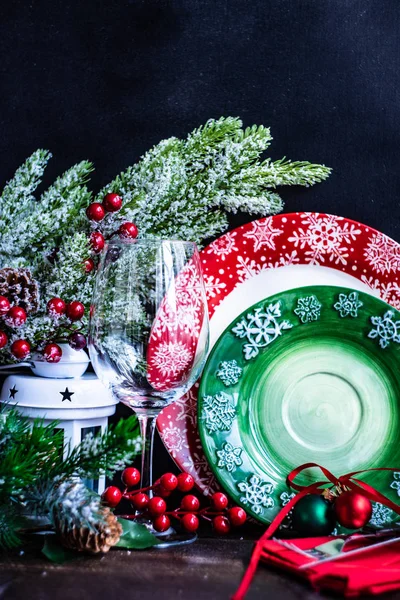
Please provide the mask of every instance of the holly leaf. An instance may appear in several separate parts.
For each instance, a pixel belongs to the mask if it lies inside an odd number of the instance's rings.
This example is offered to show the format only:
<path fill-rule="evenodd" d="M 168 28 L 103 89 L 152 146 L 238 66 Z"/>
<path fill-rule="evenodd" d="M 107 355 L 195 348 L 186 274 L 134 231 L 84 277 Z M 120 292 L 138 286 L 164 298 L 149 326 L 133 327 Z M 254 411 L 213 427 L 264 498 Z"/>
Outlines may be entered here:
<path fill-rule="evenodd" d="M 123 529 L 123 532 L 118 543 L 117 542 L 116 547 L 141 550 L 152 547 L 160 543 L 158 539 L 142 524 L 129 520 L 121 518 L 117 518 Z"/>
<path fill-rule="evenodd" d="M 64 548 L 58 540 L 56 535 L 48 535 L 45 539 L 44 545 L 42 549 L 42 553 L 51 561 L 58 564 L 62 564 L 69 561 L 79 558 L 79 554 L 71 550 Z"/>

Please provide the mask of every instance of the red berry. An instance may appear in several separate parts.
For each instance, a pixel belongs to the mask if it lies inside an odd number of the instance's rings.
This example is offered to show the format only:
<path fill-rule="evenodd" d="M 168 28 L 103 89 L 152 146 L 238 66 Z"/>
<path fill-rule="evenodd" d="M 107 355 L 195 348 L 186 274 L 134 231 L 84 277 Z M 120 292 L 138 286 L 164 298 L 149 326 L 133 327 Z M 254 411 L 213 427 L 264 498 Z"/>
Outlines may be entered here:
<path fill-rule="evenodd" d="M 73 301 L 67 305 L 66 312 L 67 316 L 71 321 L 75 321 L 79 320 L 83 317 L 85 309 L 84 305 L 80 302 L 78 301 Z"/>
<path fill-rule="evenodd" d="M 61 360 L 62 354 L 62 350 L 59 345 L 58 345 L 54 343 L 50 343 L 45 346 L 43 353 L 44 358 L 47 362 L 52 363 L 57 363 Z"/>
<path fill-rule="evenodd" d="M 123 472 L 121 478 L 122 478 L 122 482 L 128 487 L 132 487 L 138 484 L 141 478 L 139 470 L 133 467 L 127 467 Z"/>
<path fill-rule="evenodd" d="M 103 219 L 105 215 L 105 211 L 102 205 L 103 204 L 98 203 L 94 203 L 90 204 L 86 210 L 86 214 L 89 220 L 99 222 Z"/>
<path fill-rule="evenodd" d="M 213 527 L 216 534 L 221 535 L 225 535 L 229 533 L 230 529 L 230 525 L 229 520 L 224 516 L 220 515 L 213 518 Z"/>
<path fill-rule="evenodd" d="M 178 480 L 176 476 L 172 473 L 166 473 L 161 477 L 160 482 L 160 484 L 162 488 L 166 491 L 172 491 L 176 489 L 178 485 Z"/>
<path fill-rule="evenodd" d="M 164 514 L 162 514 L 155 518 L 153 522 L 153 526 L 156 531 L 161 532 L 165 532 L 170 526 L 170 520 L 168 516 Z"/>
<path fill-rule="evenodd" d="M 9 311 L 6 318 L 6 322 L 13 327 L 17 327 L 22 326 L 26 322 L 27 316 L 26 312 L 23 308 L 18 306 L 13 306 Z"/>
<path fill-rule="evenodd" d="M 211 500 L 214 507 L 218 510 L 222 510 L 226 508 L 228 504 L 228 499 L 226 495 L 220 492 L 215 492 L 212 496 Z"/>
<path fill-rule="evenodd" d="M 187 495 L 182 498 L 181 505 L 182 510 L 192 511 L 196 511 L 199 510 L 200 506 L 200 502 L 198 498 L 196 496 L 192 495 Z"/>
<path fill-rule="evenodd" d="M 0 331 L 0 349 L 6 346 L 7 342 L 8 342 L 8 338 L 6 334 L 2 331 Z"/>
<path fill-rule="evenodd" d="M 164 499 L 158 496 L 153 496 L 149 501 L 148 505 L 148 509 L 151 515 L 153 516 L 157 516 L 165 513 L 167 507 Z"/>
<path fill-rule="evenodd" d="M 149 498 L 147 494 L 139 492 L 140 493 L 135 494 L 130 500 L 133 506 L 138 510 L 144 510 L 147 506 L 149 503 Z"/>
<path fill-rule="evenodd" d="M 26 358 L 26 357 L 30 352 L 30 344 L 25 340 L 20 339 L 15 341 L 14 341 L 12 345 L 11 346 L 11 352 L 15 358 L 20 359 L 20 360 Z"/>
<path fill-rule="evenodd" d="M 198 529 L 199 525 L 199 520 L 197 516 L 192 513 L 186 513 L 181 519 L 181 523 L 184 529 L 189 532 L 194 532 Z"/>
<path fill-rule="evenodd" d="M 166 498 L 170 496 L 171 495 L 171 491 L 166 490 L 160 485 L 154 490 L 158 492 L 156 493 L 163 498 Z"/>
<path fill-rule="evenodd" d="M 101 232 L 95 231 L 91 233 L 90 238 L 91 247 L 95 253 L 99 253 L 104 248 L 105 242 L 104 237 Z"/>
<path fill-rule="evenodd" d="M 0 296 L 0 315 L 2 315 L 7 314 L 10 309 L 10 303 L 8 299 L 4 296 Z"/>
<path fill-rule="evenodd" d="M 63 299 L 56 297 L 52 297 L 47 304 L 47 309 L 50 315 L 54 316 L 58 316 L 64 314 L 66 310 L 66 304 Z"/>
<path fill-rule="evenodd" d="M 186 473 L 180 473 L 177 478 L 178 480 L 178 484 L 177 486 L 179 491 L 183 492 L 187 492 L 191 490 L 194 486 L 194 479 L 190 474 Z"/>
<path fill-rule="evenodd" d="M 112 193 L 108 193 L 104 198 L 102 205 L 107 212 L 114 212 L 119 211 L 122 206 L 122 199 L 118 194 Z"/>
<path fill-rule="evenodd" d="M 138 234 L 138 230 L 135 224 L 130 222 L 124 222 L 119 228 L 119 233 L 121 237 L 126 238 L 134 239 L 136 238 Z"/>
<path fill-rule="evenodd" d="M 114 508 L 119 504 L 122 498 L 122 493 L 117 487 L 113 486 L 108 486 L 104 491 L 101 497 L 103 502 L 109 506 L 109 507 Z"/>
<path fill-rule="evenodd" d="M 82 334 L 78 332 L 76 332 L 71 334 L 68 341 L 71 348 L 75 350 L 80 350 L 86 347 L 87 341 L 86 342 L 86 337 Z"/>
<path fill-rule="evenodd" d="M 244 524 L 246 520 L 247 516 L 245 510 L 240 507 L 236 506 L 231 508 L 228 511 L 228 517 L 233 527 L 238 527 Z"/>
<path fill-rule="evenodd" d="M 90 273 L 95 267 L 95 264 L 92 258 L 86 258 L 83 263 L 84 269 L 86 273 Z"/>

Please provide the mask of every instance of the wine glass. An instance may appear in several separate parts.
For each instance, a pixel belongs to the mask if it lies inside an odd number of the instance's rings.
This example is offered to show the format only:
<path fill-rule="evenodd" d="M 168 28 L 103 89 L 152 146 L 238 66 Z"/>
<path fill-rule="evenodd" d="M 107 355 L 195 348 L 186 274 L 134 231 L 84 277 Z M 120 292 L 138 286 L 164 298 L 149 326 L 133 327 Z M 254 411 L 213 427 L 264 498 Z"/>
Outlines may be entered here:
<path fill-rule="evenodd" d="M 199 377 L 207 355 L 209 339 L 208 311 L 199 255 L 196 245 L 190 242 L 154 239 L 116 239 L 108 242 L 102 254 L 96 279 L 90 318 L 89 337 L 89 351 L 92 364 L 97 375 L 120 401 L 132 408 L 138 417 L 142 439 L 142 487 L 152 486 L 153 443 L 156 418 L 162 409 L 185 394 Z M 162 546 L 177 544 L 173 542 L 164 542 Z M 150 529 L 152 522 L 143 520 Z"/>

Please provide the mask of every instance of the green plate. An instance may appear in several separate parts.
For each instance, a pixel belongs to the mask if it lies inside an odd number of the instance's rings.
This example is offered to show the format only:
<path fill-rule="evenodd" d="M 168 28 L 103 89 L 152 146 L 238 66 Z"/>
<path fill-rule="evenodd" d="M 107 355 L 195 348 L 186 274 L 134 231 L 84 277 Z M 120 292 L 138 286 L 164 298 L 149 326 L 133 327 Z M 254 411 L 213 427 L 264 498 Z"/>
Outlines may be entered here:
<path fill-rule="evenodd" d="M 212 469 L 221 484 L 234 500 L 262 522 L 269 523 L 289 499 L 292 492 L 286 485 L 286 477 L 292 469 L 306 462 L 315 462 L 328 468 L 337 476 L 356 470 L 377 467 L 398 467 L 399 472 L 370 473 L 361 477 L 395 502 L 399 502 L 400 490 L 400 313 L 375 297 L 349 289 L 326 286 L 312 286 L 279 293 L 252 306 L 235 319 L 218 340 L 206 364 L 199 391 L 198 420 L 202 444 Z M 394 512 L 379 504 L 375 504 L 371 524 L 386 527 L 399 518 Z M 300 484 L 310 484 L 322 475 L 316 469 L 310 469 L 297 478 Z"/>

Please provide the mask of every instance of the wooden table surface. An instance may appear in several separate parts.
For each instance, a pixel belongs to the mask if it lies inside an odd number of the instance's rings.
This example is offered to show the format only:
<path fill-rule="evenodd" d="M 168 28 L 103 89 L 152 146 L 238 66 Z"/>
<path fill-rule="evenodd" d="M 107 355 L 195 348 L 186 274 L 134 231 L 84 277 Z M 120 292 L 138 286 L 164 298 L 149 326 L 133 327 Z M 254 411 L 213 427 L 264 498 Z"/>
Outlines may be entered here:
<path fill-rule="evenodd" d="M 16 554 L 0 557 L 0 600 L 48 600 L 129 600 L 133 599 L 148 600 L 180 599 L 207 600 L 228 600 L 236 589 L 249 559 L 253 543 L 251 539 L 210 539 L 204 538 L 189 546 L 172 549 L 140 551 L 113 550 L 103 557 L 84 557 L 59 565 L 52 564 L 33 549 L 20 555 Z M 260 566 L 246 600 L 271 599 L 287 600 L 298 599 L 315 600 L 325 597 L 311 591 L 310 587 L 295 579 Z M 400 593 L 385 595 L 384 598 L 400 600 Z"/>

